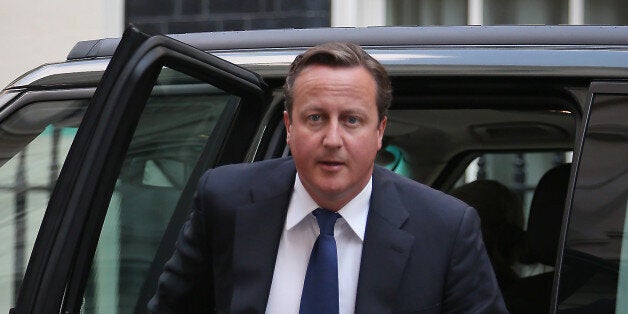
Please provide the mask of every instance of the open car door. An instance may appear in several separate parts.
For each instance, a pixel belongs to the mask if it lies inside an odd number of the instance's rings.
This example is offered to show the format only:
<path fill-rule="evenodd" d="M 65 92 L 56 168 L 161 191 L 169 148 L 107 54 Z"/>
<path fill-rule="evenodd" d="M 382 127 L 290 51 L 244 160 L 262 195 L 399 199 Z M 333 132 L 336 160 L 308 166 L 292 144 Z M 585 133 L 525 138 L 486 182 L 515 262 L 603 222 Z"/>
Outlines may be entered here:
<path fill-rule="evenodd" d="M 85 113 L 48 205 L 13 313 L 142 313 L 154 290 L 159 272 L 171 253 L 176 233 L 188 215 L 197 181 L 205 169 L 227 163 L 242 162 L 250 146 L 267 101 L 266 87 L 261 76 L 165 36 L 148 36 L 130 27 L 125 33 Z"/>
<path fill-rule="evenodd" d="M 563 223 L 563 240 L 559 249 L 559 276 L 555 276 L 554 310 L 559 313 L 628 313 L 628 218 L 628 165 L 625 161 L 628 157 L 628 82 L 621 80 L 592 82 L 589 88 L 588 100 L 574 153 L 574 168 L 566 205 L 568 223 Z"/>

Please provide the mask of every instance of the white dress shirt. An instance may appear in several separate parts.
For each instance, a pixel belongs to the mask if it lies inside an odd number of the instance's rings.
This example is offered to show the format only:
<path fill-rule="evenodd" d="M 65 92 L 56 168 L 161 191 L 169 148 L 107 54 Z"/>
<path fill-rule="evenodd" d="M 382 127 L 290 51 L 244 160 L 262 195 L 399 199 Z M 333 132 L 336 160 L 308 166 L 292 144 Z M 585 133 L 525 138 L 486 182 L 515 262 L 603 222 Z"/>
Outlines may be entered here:
<path fill-rule="evenodd" d="M 297 175 L 295 181 L 294 188 L 288 209 L 284 228 L 280 241 L 266 312 L 270 314 L 299 313 L 300 301 L 311 250 L 320 232 L 316 218 L 310 213 L 319 207 L 305 189 Z M 354 313 L 363 241 L 364 237 L 372 187 L 372 178 L 358 195 L 337 212 L 342 216 L 337 221 L 334 228 L 334 236 L 336 241 L 338 254 L 339 297 L 339 313 Z"/>

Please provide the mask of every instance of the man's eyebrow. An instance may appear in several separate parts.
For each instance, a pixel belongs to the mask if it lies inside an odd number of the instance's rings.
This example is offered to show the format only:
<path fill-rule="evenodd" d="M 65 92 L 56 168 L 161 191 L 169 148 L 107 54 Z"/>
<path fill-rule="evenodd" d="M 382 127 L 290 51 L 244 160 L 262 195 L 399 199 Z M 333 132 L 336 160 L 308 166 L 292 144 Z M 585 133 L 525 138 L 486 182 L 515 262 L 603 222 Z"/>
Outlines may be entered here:
<path fill-rule="evenodd" d="M 359 107 L 355 107 L 357 108 L 350 108 L 341 111 L 341 114 L 353 114 L 368 115 L 368 111 L 363 108 Z"/>
<path fill-rule="evenodd" d="M 307 111 L 323 111 L 323 107 L 315 104 L 309 104 L 311 105 L 305 104 L 302 108 L 301 110 L 302 112 Z"/>
<path fill-rule="evenodd" d="M 341 109 L 340 111 L 339 111 L 341 115 L 355 114 L 364 115 L 368 115 L 368 110 L 359 106 L 354 107 Z M 304 104 L 301 109 L 300 112 L 324 112 L 329 111 L 323 106 L 322 106 L 315 104 Z"/>

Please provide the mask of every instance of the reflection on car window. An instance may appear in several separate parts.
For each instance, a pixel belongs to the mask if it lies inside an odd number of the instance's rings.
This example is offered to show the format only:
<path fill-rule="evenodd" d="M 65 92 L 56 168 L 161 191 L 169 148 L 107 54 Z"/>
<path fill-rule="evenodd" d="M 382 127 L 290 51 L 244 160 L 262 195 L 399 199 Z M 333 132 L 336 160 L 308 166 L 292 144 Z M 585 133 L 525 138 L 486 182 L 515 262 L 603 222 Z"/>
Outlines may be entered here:
<path fill-rule="evenodd" d="M 627 208 L 628 186 L 628 122 L 628 97 L 612 95 L 596 95 L 593 100 L 581 155 L 571 212 L 566 244 L 564 253 L 559 294 L 559 310 L 578 309 L 585 313 L 605 313 L 617 308 L 617 313 L 625 313 L 628 309 L 626 274 L 628 267 L 628 253 L 624 248 L 626 244 L 626 228 L 625 217 Z"/>
<path fill-rule="evenodd" d="M 23 107 L 0 123 L 0 188 L 0 203 L 4 205 L 0 210 L 0 237 L 3 241 L 0 247 L 0 308 L 6 309 L 13 307 L 16 295 L 22 280 L 50 195 L 55 184 L 62 164 L 68 152 L 86 108 L 88 100 L 68 100 L 33 103 Z"/>
<path fill-rule="evenodd" d="M 201 154 L 206 154 L 208 148 L 219 148 L 208 143 L 220 143 L 223 139 L 216 135 L 217 125 L 227 125 L 235 112 L 233 108 L 239 104 L 239 98 L 228 94 L 212 86 L 168 68 L 163 68 L 144 109 L 128 149 L 111 198 L 84 295 L 83 313 L 132 313 L 136 308 L 145 309 L 145 301 L 141 300 L 142 287 L 149 281 L 156 281 L 156 278 L 147 278 L 165 231 L 181 198 L 192 198 L 191 193 L 183 194 Z"/>
<path fill-rule="evenodd" d="M 482 154 L 473 160 L 465 170 L 464 175 L 459 178 L 454 187 L 477 180 L 495 180 L 502 183 L 518 195 L 521 199 L 524 210 L 524 218 L 523 225 L 525 230 L 529 215 L 529 211 L 536 186 L 543 175 L 549 170 L 554 167 L 564 163 L 570 163 L 572 158 L 572 151 L 549 151 L 547 152 L 492 153 L 488 153 Z"/>

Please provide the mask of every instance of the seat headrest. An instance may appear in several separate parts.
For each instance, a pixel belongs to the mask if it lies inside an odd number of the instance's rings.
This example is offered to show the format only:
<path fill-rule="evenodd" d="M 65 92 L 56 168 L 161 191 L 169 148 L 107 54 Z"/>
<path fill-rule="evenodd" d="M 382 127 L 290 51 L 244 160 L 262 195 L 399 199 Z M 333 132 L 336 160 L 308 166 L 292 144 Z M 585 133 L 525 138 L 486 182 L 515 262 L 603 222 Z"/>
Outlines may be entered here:
<path fill-rule="evenodd" d="M 552 266 L 555 264 L 556 255 L 564 211 L 570 173 L 571 167 L 571 163 L 567 163 L 555 167 L 549 170 L 543 175 L 535 189 L 530 209 L 527 230 L 528 245 L 530 262 L 537 262 Z"/>

